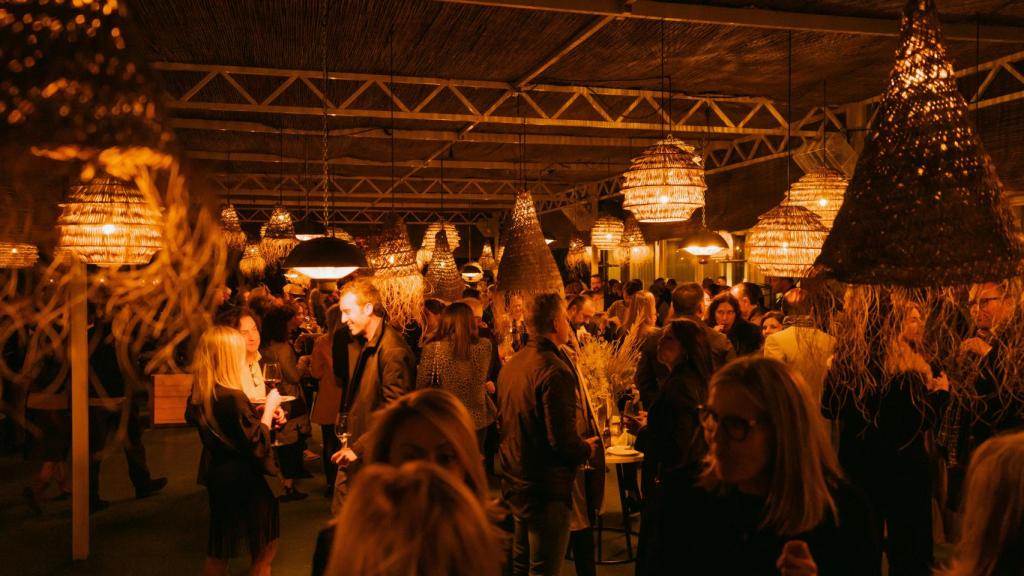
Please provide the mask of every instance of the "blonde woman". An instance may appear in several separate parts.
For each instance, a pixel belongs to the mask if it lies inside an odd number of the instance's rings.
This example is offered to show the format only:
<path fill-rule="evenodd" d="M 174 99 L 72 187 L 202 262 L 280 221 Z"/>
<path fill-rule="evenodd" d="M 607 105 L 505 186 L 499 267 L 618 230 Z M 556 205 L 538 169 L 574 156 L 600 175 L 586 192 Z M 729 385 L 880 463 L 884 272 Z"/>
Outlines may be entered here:
<path fill-rule="evenodd" d="M 635 327 L 643 337 L 651 333 L 660 332 L 657 327 L 657 318 L 656 299 L 652 293 L 642 290 L 633 294 L 620 333 L 620 337 L 629 334 Z"/>
<path fill-rule="evenodd" d="M 943 576 L 995 576 L 1024 574 L 1024 503 L 1024 431 L 990 438 L 973 452 L 967 478 L 963 508 L 964 514 L 960 539 L 955 549 L 959 552 L 950 569 L 942 573 Z"/>
<path fill-rule="evenodd" d="M 331 560 L 326 573 L 332 576 L 497 576 L 500 572 L 500 549 L 484 508 L 475 494 L 457 477 L 435 463 L 419 461 L 407 463 L 398 468 L 386 465 L 371 465 L 360 472 L 338 520 Z"/>
<path fill-rule="evenodd" d="M 210 519 L 207 556 L 202 572 L 203 576 L 227 574 L 228 561 L 237 554 L 239 539 L 247 542 L 252 561 L 249 574 L 261 576 L 270 574 L 271 563 L 276 552 L 279 529 L 278 504 L 265 479 L 265 475 L 276 473 L 271 447 L 270 430 L 281 418 L 279 393 L 274 389 L 268 393 L 262 414 L 254 409 L 242 389 L 246 350 L 244 337 L 234 328 L 214 325 L 203 334 L 196 349 L 192 370 L 194 382 L 186 414 L 188 421 L 197 426 L 203 447 L 198 480 L 208 488 Z"/>
<path fill-rule="evenodd" d="M 422 389 L 401 397 L 376 415 L 372 427 L 367 433 L 369 447 L 365 457 L 368 464 L 379 463 L 398 467 L 412 461 L 426 461 L 438 465 L 462 481 L 485 511 L 492 524 L 487 530 L 494 531 L 493 524 L 501 520 L 502 514 L 489 494 L 487 480 L 472 421 L 465 407 L 453 394 L 437 389 Z M 336 541 L 332 527 L 320 533 L 313 563 L 313 574 L 335 574 L 331 571 L 323 572 L 330 542 Z M 340 557 L 330 559 L 335 564 L 343 560 L 348 553 L 347 546 L 335 544 L 335 549 L 341 551 Z"/>
<path fill-rule="evenodd" d="M 666 541 L 674 543 L 660 558 L 664 573 L 671 573 L 671 565 L 687 565 L 687 574 L 779 574 L 783 576 L 840 575 L 870 576 L 880 574 L 880 547 L 865 497 L 843 479 L 824 427 L 807 390 L 784 364 L 772 359 L 749 357 L 732 361 L 716 373 L 710 382 L 708 401 L 701 411 L 700 420 L 708 447 L 707 465 L 699 482 L 705 491 L 666 493 L 665 517 L 671 520 Z"/>

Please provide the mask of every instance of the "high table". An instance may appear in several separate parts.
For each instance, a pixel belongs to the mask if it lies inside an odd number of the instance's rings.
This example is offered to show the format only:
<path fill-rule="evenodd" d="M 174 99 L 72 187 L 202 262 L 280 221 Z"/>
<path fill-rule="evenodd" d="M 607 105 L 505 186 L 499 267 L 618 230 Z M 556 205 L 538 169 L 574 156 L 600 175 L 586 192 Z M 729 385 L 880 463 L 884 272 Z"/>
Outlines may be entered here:
<path fill-rule="evenodd" d="M 614 467 L 616 476 L 620 506 L 622 513 L 622 526 L 614 528 L 604 527 L 603 513 L 598 514 L 596 526 L 597 540 L 596 559 L 597 563 L 607 565 L 633 562 L 635 558 L 633 543 L 632 515 L 640 511 L 641 496 L 636 476 L 638 469 L 638 465 L 644 461 L 644 455 L 640 451 L 630 455 L 620 455 L 606 450 L 605 459 L 606 466 Z M 626 546 L 626 559 L 608 560 L 603 558 L 603 531 L 622 533 L 624 537 Z"/>

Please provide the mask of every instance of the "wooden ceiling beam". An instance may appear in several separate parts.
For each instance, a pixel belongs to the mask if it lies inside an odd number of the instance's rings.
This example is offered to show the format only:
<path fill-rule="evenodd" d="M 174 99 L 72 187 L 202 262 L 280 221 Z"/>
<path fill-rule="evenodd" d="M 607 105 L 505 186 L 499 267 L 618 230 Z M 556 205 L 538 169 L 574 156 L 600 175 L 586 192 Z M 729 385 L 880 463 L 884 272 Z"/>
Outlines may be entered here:
<path fill-rule="evenodd" d="M 308 162 L 303 158 L 283 157 L 268 153 L 238 152 L 226 152 L 207 150 L 187 150 L 183 153 L 188 157 L 197 160 L 232 162 L 254 162 L 276 164 L 303 164 Z M 508 171 L 520 169 L 523 165 L 519 162 L 460 160 L 445 160 L 444 165 L 450 169 L 487 170 L 504 170 Z M 567 169 L 606 170 L 607 162 L 570 162 L 553 161 L 551 162 L 526 162 L 527 170 L 535 173 L 555 169 Z M 328 165 L 351 166 L 362 166 L 388 168 L 392 165 L 390 161 L 343 157 L 328 159 Z M 408 168 L 421 167 L 440 168 L 440 160 L 435 159 L 430 161 L 416 160 L 395 161 L 394 166 Z M 378 179 L 388 178 L 388 176 L 382 175 Z"/>
<path fill-rule="evenodd" d="M 888 37 L 897 37 L 899 33 L 899 18 L 869 18 L 749 8 L 741 8 L 648 0 L 637 0 L 630 5 L 619 0 L 437 0 L 446 3 L 467 4 L 501 8 L 536 10 L 625 18 L 655 19 L 676 22 L 768 29 Z M 980 41 L 1003 43 L 1023 43 L 1024 27 L 982 25 L 980 32 Z M 973 23 L 952 23 L 943 23 L 943 33 L 946 40 L 975 41 L 978 31 Z"/>

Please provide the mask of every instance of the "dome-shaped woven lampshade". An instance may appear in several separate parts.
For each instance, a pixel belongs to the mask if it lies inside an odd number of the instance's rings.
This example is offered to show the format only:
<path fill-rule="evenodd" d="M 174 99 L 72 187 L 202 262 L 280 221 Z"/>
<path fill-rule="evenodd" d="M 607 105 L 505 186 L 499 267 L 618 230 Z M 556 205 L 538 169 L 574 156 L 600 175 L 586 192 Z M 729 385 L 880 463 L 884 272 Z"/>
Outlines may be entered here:
<path fill-rule="evenodd" d="M 624 197 L 623 208 L 629 211 L 641 222 L 667 222 L 687 220 L 696 209 L 703 206 L 706 187 L 704 176 L 703 160 L 693 147 L 670 135 L 646 149 L 641 155 L 633 160 L 630 169 L 623 174 L 622 192 Z"/>
<path fill-rule="evenodd" d="M 254 242 L 250 242 L 245 245 L 242 257 L 239 262 L 239 270 L 241 274 L 249 278 L 255 279 L 262 278 L 267 267 L 267 263 L 258 244 Z"/>
<path fill-rule="evenodd" d="M 485 241 L 478 261 L 481 267 L 486 270 L 494 270 L 497 268 L 498 264 L 493 254 L 490 243 Z"/>
<path fill-rule="evenodd" d="M 574 268 L 578 266 L 585 266 L 589 268 L 592 262 L 591 252 L 590 248 L 586 245 L 582 237 L 579 233 L 573 233 L 570 239 L 567 253 L 565 263 L 568 268 Z"/>
<path fill-rule="evenodd" d="M 0 241 L 0 268 L 5 269 L 18 269 L 32 267 L 38 260 L 38 250 L 35 245 L 26 243 Z"/>
<path fill-rule="evenodd" d="M 497 279 L 497 289 L 502 292 L 539 293 L 562 292 L 563 288 L 561 276 L 551 252 L 546 245 L 531 194 L 525 190 L 518 193 L 504 241 L 504 252 L 500 261 Z"/>
<path fill-rule="evenodd" d="M 776 277 L 805 277 L 819 254 L 828 232 L 817 215 L 802 206 L 793 206 L 784 202 L 760 216 L 755 226 L 748 232 L 746 246 L 748 260 L 757 266 L 764 275 Z"/>
<path fill-rule="evenodd" d="M 834 278 L 848 283 L 913 287 L 950 286 L 1005 279 L 1020 274 L 1024 247 L 1014 233 L 1013 220 L 1000 181 L 970 121 L 969 112 L 941 38 L 934 0 L 913 0 L 906 3 L 895 65 L 846 194 L 846 198 L 818 261 Z"/>
<path fill-rule="evenodd" d="M 460 273 L 457 267 L 446 237 L 447 233 L 440 230 L 436 235 L 436 239 L 432 251 L 432 258 L 429 264 L 426 276 L 427 293 L 433 297 L 450 302 L 460 299 L 464 286 Z"/>
<path fill-rule="evenodd" d="M 622 220 L 614 217 L 605 215 L 598 218 L 594 223 L 591 233 L 591 241 L 593 246 L 602 250 L 614 250 L 620 247 L 624 229 L 624 224 Z"/>
<path fill-rule="evenodd" d="M 239 216 L 236 209 L 231 203 L 222 208 L 220 220 L 223 234 L 226 243 L 230 249 L 240 251 L 244 249 L 246 244 L 246 236 L 241 228 Z"/>
<path fill-rule="evenodd" d="M 641 264 L 652 260 L 652 250 L 647 244 L 637 220 L 631 213 L 625 218 L 622 240 L 620 246 L 629 262 L 633 264 Z"/>
<path fill-rule="evenodd" d="M 294 221 L 290 212 L 282 206 L 276 206 L 264 228 L 261 232 L 260 248 L 268 265 L 277 265 L 299 244 L 299 240 L 295 237 Z"/>
<path fill-rule="evenodd" d="M 812 211 L 820 217 L 823 225 L 830 230 L 837 214 L 843 202 L 849 181 L 840 173 L 826 167 L 820 167 L 806 174 L 791 186 L 789 193 L 789 205 L 802 206 Z"/>
<path fill-rule="evenodd" d="M 58 252 L 72 252 L 86 263 L 101 266 L 139 265 L 146 264 L 163 245 L 163 218 L 160 208 L 148 199 L 133 183 L 107 176 L 99 176 L 88 182 L 73 187 L 66 203 L 61 204 L 62 211 L 57 223 L 59 231 Z"/>

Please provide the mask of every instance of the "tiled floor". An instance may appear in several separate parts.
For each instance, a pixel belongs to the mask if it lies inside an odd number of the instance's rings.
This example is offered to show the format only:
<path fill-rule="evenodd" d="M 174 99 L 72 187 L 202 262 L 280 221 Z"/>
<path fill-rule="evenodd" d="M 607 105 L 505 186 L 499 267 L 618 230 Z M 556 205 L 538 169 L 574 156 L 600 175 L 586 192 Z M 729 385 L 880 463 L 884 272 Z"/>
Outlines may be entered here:
<path fill-rule="evenodd" d="M 14 454 L 0 457 L 0 573 L 21 576 L 65 575 L 128 576 L 177 576 L 197 574 L 204 555 L 207 527 L 206 493 L 194 480 L 200 448 L 195 431 L 188 428 L 169 428 L 148 431 L 144 439 L 153 476 L 166 476 L 171 480 L 164 492 L 143 500 L 135 500 L 122 453 L 115 453 L 104 462 L 101 479 L 101 496 L 112 503 L 110 508 L 93 515 L 91 556 L 88 560 L 72 564 L 71 558 L 70 502 L 47 502 L 41 516 L 33 515 L 22 498 L 22 490 L 36 470 L 35 465 Z M 300 484 L 301 489 L 311 494 L 305 501 L 281 504 L 281 543 L 274 564 L 274 574 L 304 576 L 309 575 L 316 532 L 329 517 L 329 502 L 321 496 L 324 484 L 319 461 L 308 465 L 315 477 Z M 605 555 L 612 557 L 623 551 L 622 535 L 608 533 L 605 539 Z M 598 567 L 600 576 L 632 575 L 633 564 Z M 613 474 L 609 474 L 609 523 L 617 523 L 617 507 Z M 239 557 L 232 565 L 234 574 L 243 574 L 247 562 Z M 569 561 L 562 572 L 567 576 L 574 575 Z"/>

